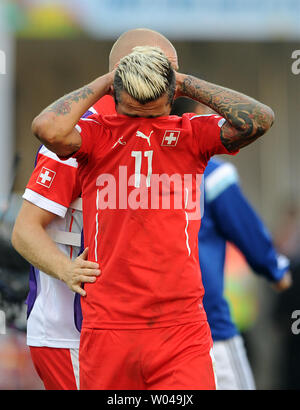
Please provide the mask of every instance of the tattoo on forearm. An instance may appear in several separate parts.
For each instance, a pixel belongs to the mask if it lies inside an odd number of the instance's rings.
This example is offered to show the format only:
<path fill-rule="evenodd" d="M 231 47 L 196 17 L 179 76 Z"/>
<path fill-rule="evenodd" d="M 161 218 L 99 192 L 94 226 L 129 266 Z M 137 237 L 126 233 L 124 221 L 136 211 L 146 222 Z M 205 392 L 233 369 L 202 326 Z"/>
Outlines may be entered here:
<path fill-rule="evenodd" d="M 223 126 L 221 130 L 221 139 L 224 146 L 230 151 L 234 151 L 251 143 L 265 133 L 270 127 L 273 121 L 273 117 L 271 111 L 268 107 L 249 97 L 238 92 L 203 81 L 191 76 L 187 76 L 182 85 L 182 89 L 184 94 L 207 105 L 226 119 L 228 121 Z"/>
<path fill-rule="evenodd" d="M 80 89 L 64 96 L 49 106 L 46 110 L 47 111 L 53 112 L 57 115 L 66 115 L 70 113 L 72 104 L 80 101 L 86 99 L 89 95 L 94 94 L 93 90 L 88 87 L 84 87 Z"/>

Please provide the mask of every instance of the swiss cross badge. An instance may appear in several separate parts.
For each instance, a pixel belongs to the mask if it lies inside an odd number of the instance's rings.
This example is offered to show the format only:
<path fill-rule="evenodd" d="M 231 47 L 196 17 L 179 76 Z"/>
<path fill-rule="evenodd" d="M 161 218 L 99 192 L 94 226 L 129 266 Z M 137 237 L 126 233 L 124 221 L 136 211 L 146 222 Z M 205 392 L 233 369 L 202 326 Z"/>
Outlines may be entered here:
<path fill-rule="evenodd" d="M 46 186 L 44 187 L 50 188 L 56 174 L 57 173 L 45 167 L 43 167 L 38 177 L 36 182 L 41 185 Z"/>
<path fill-rule="evenodd" d="M 180 131 L 175 131 L 167 130 L 164 135 L 161 145 L 162 146 L 167 146 L 171 147 L 172 146 L 176 146 L 177 144 L 180 133 Z"/>

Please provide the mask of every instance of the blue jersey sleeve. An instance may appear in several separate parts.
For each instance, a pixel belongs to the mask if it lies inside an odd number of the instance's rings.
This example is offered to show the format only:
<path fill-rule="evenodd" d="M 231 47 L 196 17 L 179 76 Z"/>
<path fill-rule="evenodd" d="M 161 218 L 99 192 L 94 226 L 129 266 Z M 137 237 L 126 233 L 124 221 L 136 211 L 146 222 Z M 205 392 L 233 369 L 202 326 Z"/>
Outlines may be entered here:
<path fill-rule="evenodd" d="M 258 274 L 263 276 L 270 281 L 277 281 L 281 279 L 284 274 L 289 268 L 289 261 L 285 256 L 277 254 L 273 244 L 271 236 L 268 230 L 248 201 L 243 194 L 238 182 L 238 177 L 235 169 L 232 165 L 227 163 L 221 166 L 228 168 L 220 172 L 220 167 L 215 173 L 210 175 L 206 184 L 208 188 L 206 191 L 207 199 L 210 203 L 212 212 L 218 228 L 220 232 L 226 240 L 231 242 L 242 252 L 251 268 Z"/>

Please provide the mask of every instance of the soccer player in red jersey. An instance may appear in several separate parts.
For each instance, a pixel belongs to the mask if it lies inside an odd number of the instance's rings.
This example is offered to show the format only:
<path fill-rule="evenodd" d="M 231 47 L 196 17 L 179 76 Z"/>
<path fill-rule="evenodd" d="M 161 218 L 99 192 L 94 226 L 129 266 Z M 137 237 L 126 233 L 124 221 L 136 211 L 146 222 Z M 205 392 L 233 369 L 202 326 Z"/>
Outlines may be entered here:
<path fill-rule="evenodd" d="M 16 249 L 33 265 L 30 274 L 30 289 L 28 297 L 27 340 L 35 367 L 46 389 L 64 389 L 73 390 L 79 387 L 79 370 L 78 357 L 81 315 L 78 309 L 77 298 L 74 305 L 74 292 L 85 294 L 80 284 L 94 280 L 96 269 L 84 259 L 86 251 L 72 263 L 72 259 L 77 256 L 80 249 L 82 222 L 81 208 L 76 159 L 62 161 L 43 145 L 37 156 L 35 168 L 27 185 L 23 196 L 24 200 L 13 230 L 12 242 Z M 141 28 L 126 31 L 115 42 L 109 55 L 109 66 L 112 70 L 121 57 L 129 53 L 135 45 L 159 45 L 166 54 L 173 67 L 178 68 L 177 55 L 173 45 L 162 34 L 148 29 Z M 97 113 L 104 115 L 116 113 L 113 96 L 106 95 L 99 100 L 85 113 L 84 117 Z"/>
<path fill-rule="evenodd" d="M 199 201 L 198 193 L 199 179 L 210 157 L 216 154 L 233 154 L 265 133 L 273 123 L 273 113 L 270 108 L 247 96 L 188 75 L 175 73 L 165 55 L 157 47 L 135 48 L 130 55 L 122 58 L 116 70 L 98 78 L 88 85 L 56 101 L 34 119 L 32 127 L 34 134 L 50 149 L 62 157 L 74 156 L 78 160 L 83 203 L 84 236 L 89 250 L 89 260 L 100 264 L 101 274 L 93 284 L 85 284 L 86 296 L 82 301 L 83 323 L 80 346 L 80 384 L 82 389 L 216 389 L 211 354 L 212 340 L 202 303 L 204 292 L 198 260 L 198 232 L 200 225 L 200 211 L 192 209 Z M 201 116 L 187 113 L 181 117 L 169 116 L 175 94 L 187 96 L 207 105 L 216 111 L 219 115 Z M 113 91 L 117 115 L 106 116 L 96 115 L 80 121 L 82 115 L 97 99 Z M 166 205 L 165 198 L 174 200 L 173 204 Z M 169 185 L 164 177 L 169 177 Z"/>

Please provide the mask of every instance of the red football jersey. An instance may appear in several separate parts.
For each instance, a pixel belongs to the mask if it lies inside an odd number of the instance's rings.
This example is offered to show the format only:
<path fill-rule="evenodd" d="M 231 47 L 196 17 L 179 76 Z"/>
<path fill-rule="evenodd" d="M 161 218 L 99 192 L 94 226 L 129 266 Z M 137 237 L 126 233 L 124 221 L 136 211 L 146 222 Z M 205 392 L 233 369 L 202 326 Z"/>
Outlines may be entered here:
<path fill-rule="evenodd" d="M 200 178 L 210 157 L 216 154 L 229 153 L 222 144 L 220 138 L 220 128 L 225 120 L 217 115 L 201 116 L 193 114 L 186 114 L 181 117 L 173 116 L 153 118 L 133 118 L 122 115 L 93 116 L 79 121 L 76 127 L 82 137 L 82 146 L 74 156 L 78 159 L 82 191 L 85 246 L 89 246 L 89 259 L 99 263 L 102 273 L 94 284 L 85 284 L 87 295 L 82 301 L 83 327 L 100 328 L 149 328 L 181 324 L 207 319 L 202 303 L 204 292 L 199 265 L 197 236 L 200 226 L 200 212 L 198 208 Z"/>

